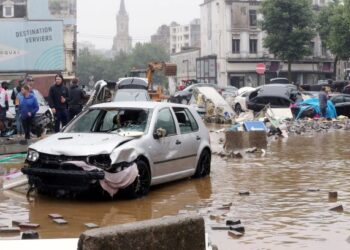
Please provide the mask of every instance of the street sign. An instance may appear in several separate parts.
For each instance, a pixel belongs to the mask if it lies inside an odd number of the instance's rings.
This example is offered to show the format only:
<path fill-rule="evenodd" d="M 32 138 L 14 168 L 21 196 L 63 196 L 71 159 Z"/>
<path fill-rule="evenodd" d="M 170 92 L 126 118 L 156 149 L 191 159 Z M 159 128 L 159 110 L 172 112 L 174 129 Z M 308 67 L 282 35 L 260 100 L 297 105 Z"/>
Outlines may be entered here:
<path fill-rule="evenodd" d="M 266 69 L 266 67 L 264 63 L 258 63 L 256 66 L 256 70 L 257 74 L 261 74 L 261 75 L 265 73 Z"/>

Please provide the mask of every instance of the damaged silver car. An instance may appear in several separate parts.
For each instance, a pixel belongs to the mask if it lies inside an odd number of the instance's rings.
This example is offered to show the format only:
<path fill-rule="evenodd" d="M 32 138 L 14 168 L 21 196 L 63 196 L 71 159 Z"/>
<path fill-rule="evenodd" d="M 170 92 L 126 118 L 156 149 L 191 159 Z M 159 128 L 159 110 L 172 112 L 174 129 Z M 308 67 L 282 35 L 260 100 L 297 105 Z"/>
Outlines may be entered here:
<path fill-rule="evenodd" d="M 60 195 L 73 195 L 95 191 L 106 193 L 113 197 L 120 191 L 129 197 L 134 198 L 146 195 L 150 191 L 150 186 L 190 177 L 203 177 L 210 174 L 211 152 L 209 134 L 207 129 L 198 115 L 191 107 L 178 104 L 146 102 L 116 102 L 96 105 L 85 111 L 64 128 L 62 132 L 49 137 L 30 146 L 27 154 L 26 165 L 22 170 L 28 177 L 30 186 L 37 189 L 41 193 L 46 193 Z"/>

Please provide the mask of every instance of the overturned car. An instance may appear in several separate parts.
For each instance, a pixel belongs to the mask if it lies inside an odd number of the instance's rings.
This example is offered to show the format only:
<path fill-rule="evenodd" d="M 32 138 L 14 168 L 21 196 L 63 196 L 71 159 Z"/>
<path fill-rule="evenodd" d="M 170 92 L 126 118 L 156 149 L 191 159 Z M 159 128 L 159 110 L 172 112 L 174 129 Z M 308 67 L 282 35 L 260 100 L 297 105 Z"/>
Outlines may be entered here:
<path fill-rule="evenodd" d="M 35 143 L 29 147 L 26 162 L 22 172 L 28 176 L 30 186 L 42 193 L 73 196 L 78 194 L 89 193 L 93 190 L 114 196 L 120 191 L 133 199 L 148 194 L 150 186 L 188 177 L 203 177 L 210 174 L 211 152 L 209 134 L 205 126 L 196 112 L 188 106 L 178 104 L 145 102 L 114 102 L 95 105 L 82 113 L 64 128 L 62 132 Z"/>

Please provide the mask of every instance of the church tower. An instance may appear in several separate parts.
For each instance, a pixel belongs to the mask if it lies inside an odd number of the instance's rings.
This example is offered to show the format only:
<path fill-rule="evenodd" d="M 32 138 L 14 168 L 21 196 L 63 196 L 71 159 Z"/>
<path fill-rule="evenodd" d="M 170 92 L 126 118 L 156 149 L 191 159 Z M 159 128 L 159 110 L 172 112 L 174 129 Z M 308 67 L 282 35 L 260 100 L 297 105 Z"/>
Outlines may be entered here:
<path fill-rule="evenodd" d="M 114 39 L 113 46 L 112 50 L 118 53 L 123 52 L 128 53 L 131 51 L 132 45 L 132 39 L 129 35 L 129 17 L 126 11 L 125 4 L 124 0 L 121 0 L 120 4 L 120 8 L 116 18 L 117 24 L 117 33 Z"/>

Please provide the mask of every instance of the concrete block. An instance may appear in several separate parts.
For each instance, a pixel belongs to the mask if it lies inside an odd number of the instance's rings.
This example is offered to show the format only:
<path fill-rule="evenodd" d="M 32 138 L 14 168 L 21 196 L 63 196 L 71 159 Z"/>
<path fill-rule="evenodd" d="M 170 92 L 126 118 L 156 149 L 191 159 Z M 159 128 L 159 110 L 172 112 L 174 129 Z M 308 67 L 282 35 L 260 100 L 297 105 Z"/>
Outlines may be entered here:
<path fill-rule="evenodd" d="M 22 229 L 35 229 L 40 227 L 40 226 L 39 224 L 29 223 L 22 223 L 18 225 L 20 226 L 19 227 Z"/>
<path fill-rule="evenodd" d="M 238 131 L 234 132 L 230 131 L 226 131 L 228 132 L 225 132 L 225 143 L 224 148 L 227 150 L 232 150 L 249 148 L 253 148 L 266 149 L 267 147 L 267 136 L 266 132 L 262 131 L 256 131 L 246 132 Z"/>
<path fill-rule="evenodd" d="M 68 222 L 66 220 L 62 219 L 53 219 L 53 223 L 54 222 L 60 225 L 68 224 Z"/>
<path fill-rule="evenodd" d="M 180 215 L 171 217 L 145 221 L 90 230 L 82 234 L 79 239 L 78 250 L 85 250 L 106 249 L 113 250 L 136 249 L 148 250 L 159 249 L 165 250 L 169 249 L 185 250 L 189 249 L 194 250 L 205 250 L 205 231 L 204 220 L 202 217 L 194 215 Z"/>
<path fill-rule="evenodd" d="M 54 219 L 61 219 L 64 217 L 62 215 L 58 214 L 49 214 L 49 216 L 48 214 L 49 218 Z"/>

